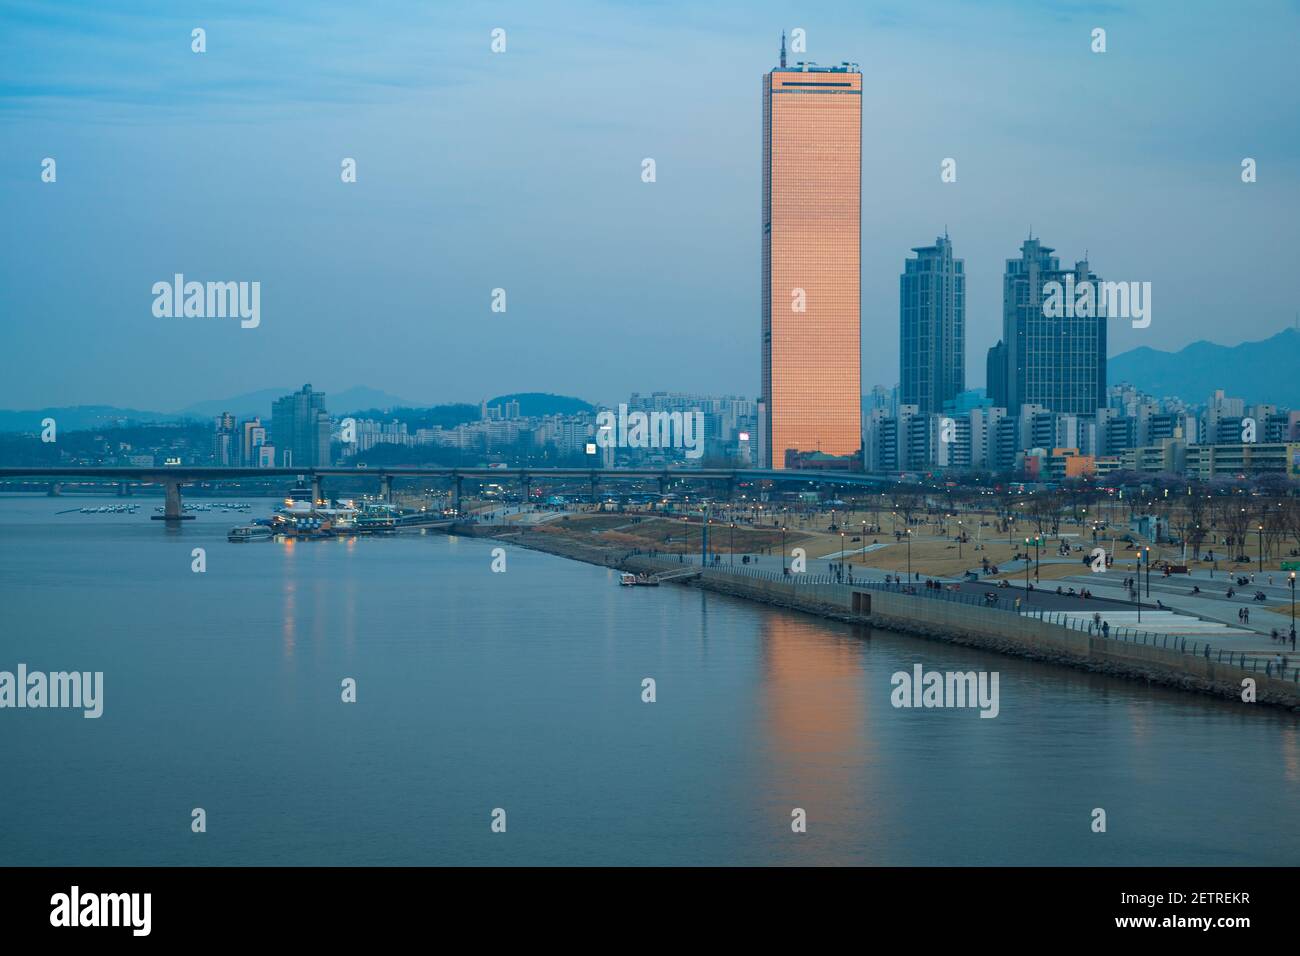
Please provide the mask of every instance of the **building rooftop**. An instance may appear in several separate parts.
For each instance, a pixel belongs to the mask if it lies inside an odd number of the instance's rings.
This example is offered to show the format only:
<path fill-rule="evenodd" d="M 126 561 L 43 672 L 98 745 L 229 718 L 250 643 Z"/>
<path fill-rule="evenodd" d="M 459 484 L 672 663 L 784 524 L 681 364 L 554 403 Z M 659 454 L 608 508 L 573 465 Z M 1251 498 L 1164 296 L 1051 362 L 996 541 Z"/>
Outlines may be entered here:
<path fill-rule="evenodd" d="M 861 73 L 858 64 L 846 62 L 832 66 L 821 66 L 813 62 L 798 61 L 794 66 L 780 66 L 773 72 L 839 73 Z"/>

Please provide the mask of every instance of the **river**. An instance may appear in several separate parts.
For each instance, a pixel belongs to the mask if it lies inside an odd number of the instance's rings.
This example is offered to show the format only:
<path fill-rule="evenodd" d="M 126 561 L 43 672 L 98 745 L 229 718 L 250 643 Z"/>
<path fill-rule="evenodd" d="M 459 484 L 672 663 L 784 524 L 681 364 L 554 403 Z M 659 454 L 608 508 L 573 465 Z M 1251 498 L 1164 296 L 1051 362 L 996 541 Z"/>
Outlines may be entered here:
<path fill-rule="evenodd" d="M 1300 744 L 1295 716 L 798 614 L 686 587 L 619 588 L 613 571 L 507 546 L 504 572 L 492 571 L 494 542 L 433 533 L 324 541 L 227 543 L 226 531 L 246 516 L 208 512 L 174 530 L 148 518 L 161 498 L 137 497 L 138 515 L 55 514 L 63 509 L 122 502 L 112 497 L 0 497 L 0 670 L 103 672 L 103 716 L 90 720 L 74 709 L 0 709 L 0 863 L 7 865 L 459 864 L 1290 865 L 1300 860 Z M 891 675 L 920 663 L 928 670 L 998 672 L 1000 712 L 991 720 L 968 708 L 893 708 Z M 344 679 L 356 681 L 356 703 L 341 700 Z M 191 831 L 193 809 L 205 811 L 206 832 Z M 1092 832 L 1095 808 L 1106 811 L 1106 833 Z M 206 571 L 193 572 L 193 548 L 205 549 Z M 806 833 L 792 832 L 794 809 L 805 811 Z M 643 702 L 643 679 L 654 679 L 655 702 Z M 505 833 L 491 829 L 495 809 L 505 810 Z"/>

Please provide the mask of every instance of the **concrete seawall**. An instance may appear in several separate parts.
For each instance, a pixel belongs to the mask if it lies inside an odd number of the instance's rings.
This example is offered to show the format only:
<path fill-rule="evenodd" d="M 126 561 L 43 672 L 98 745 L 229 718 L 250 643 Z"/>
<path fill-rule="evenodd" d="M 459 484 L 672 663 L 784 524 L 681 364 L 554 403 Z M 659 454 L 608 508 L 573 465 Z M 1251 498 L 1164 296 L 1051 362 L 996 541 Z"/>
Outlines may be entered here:
<path fill-rule="evenodd" d="M 1300 685 L 1239 666 L 1179 650 L 1103 637 L 1032 617 L 971 604 L 807 578 L 782 579 L 754 571 L 731 570 L 711 567 L 680 583 L 844 621 L 856 622 L 937 640 L 1241 701 L 1244 679 L 1254 680 L 1257 702 L 1300 709 Z M 630 556 L 544 535 L 533 539 L 513 535 L 508 539 L 523 546 L 583 561 L 640 573 L 687 569 L 691 566 L 664 559 Z M 493 536 L 487 527 L 467 529 L 473 535 Z"/>

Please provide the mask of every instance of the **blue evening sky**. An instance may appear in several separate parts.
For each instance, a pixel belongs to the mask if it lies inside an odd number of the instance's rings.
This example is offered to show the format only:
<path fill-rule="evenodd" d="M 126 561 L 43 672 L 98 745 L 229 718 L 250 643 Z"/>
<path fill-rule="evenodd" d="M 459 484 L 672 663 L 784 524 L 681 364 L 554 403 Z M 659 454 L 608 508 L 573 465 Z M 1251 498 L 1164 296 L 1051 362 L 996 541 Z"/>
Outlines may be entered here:
<path fill-rule="evenodd" d="M 1031 228 L 1068 263 L 1085 254 L 1102 277 L 1153 282 L 1153 324 L 1141 331 L 1113 322 L 1110 351 L 1263 338 L 1295 321 L 1300 98 L 1295 80 L 1300 18 L 1297 2 L 766 2 L 444 2 L 7 0 L 0 4 L 0 408 L 100 402 L 163 410 L 274 385 L 310 382 L 327 392 L 364 383 L 419 402 L 469 400 L 509 391 L 556 391 L 607 402 L 652 389 L 755 395 L 758 387 L 760 75 L 775 64 L 781 29 L 804 28 L 813 61 L 858 61 L 864 73 L 863 250 L 864 388 L 898 378 L 898 277 L 907 252 L 947 229 L 968 270 L 968 385 L 983 385 L 985 351 L 1001 334 L 1001 269 Z M 261 281 L 261 327 L 245 330 L 236 321 L 154 318 L 150 287 L 179 271 L 191 279 Z M 1258 183 L 1240 182 L 1242 157 L 1258 160 Z M 342 158 L 357 159 L 358 183 L 340 182 Z M 942 158 L 957 159 L 958 182 L 940 183 Z M 507 289 L 507 313 L 489 311 L 492 288 Z M 1107 53 L 1090 52 L 1092 28 L 1107 29 Z M 207 53 L 190 52 L 192 28 L 207 30 Z M 57 183 L 39 180 L 45 156 L 57 159 Z M 641 182 L 642 158 L 656 159 L 658 182 Z M 490 31 L 506 30 L 507 52 L 490 53 Z"/>

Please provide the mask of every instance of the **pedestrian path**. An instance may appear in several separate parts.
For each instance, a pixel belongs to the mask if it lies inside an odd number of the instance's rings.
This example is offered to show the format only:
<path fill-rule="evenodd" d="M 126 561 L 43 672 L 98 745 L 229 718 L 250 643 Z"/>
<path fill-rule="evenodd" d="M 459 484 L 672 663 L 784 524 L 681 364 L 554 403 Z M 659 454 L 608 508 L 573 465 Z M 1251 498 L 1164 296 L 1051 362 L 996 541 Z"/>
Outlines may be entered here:
<path fill-rule="evenodd" d="M 1101 612 L 1073 611 L 1053 612 L 1052 618 L 1071 625 L 1082 621 L 1085 627 L 1095 621 L 1094 613 L 1100 613 L 1102 622 L 1108 624 L 1112 631 L 1121 628 L 1158 634 L 1166 634 L 1200 638 L 1221 637 L 1258 637 L 1255 632 L 1216 621 L 1200 619 L 1170 611 L 1153 610 L 1133 611 L 1106 610 Z"/>

